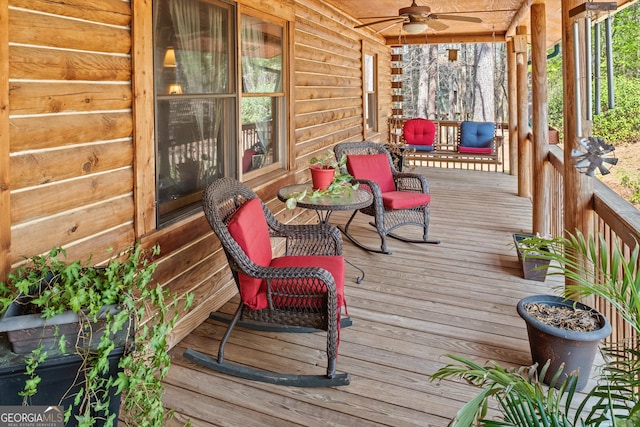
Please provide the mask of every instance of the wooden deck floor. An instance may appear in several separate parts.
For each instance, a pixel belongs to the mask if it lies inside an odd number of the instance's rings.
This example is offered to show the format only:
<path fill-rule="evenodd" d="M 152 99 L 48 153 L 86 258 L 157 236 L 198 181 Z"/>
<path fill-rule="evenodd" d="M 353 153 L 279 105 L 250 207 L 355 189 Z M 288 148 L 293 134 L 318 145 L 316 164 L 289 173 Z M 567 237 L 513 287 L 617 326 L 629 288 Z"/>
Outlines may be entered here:
<path fill-rule="evenodd" d="M 311 389 L 291 388 L 247 381 L 211 372 L 185 360 L 181 354 L 188 347 L 215 356 L 224 327 L 212 321 L 205 322 L 172 350 L 173 364 L 166 382 L 166 404 L 177 412 L 172 426 L 190 419 L 194 426 L 381 426 L 446 426 L 453 414 L 478 391 L 457 381 L 431 382 L 429 376 L 449 361 L 444 355 L 450 353 L 468 356 L 480 362 L 494 360 L 506 365 L 530 364 L 525 325 L 516 312 L 515 305 L 520 298 L 535 293 L 548 293 L 553 281 L 549 277 L 545 283 L 523 280 L 512 245 L 512 233 L 531 230 L 531 207 L 530 200 L 518 197 L 516 177 L 497 173 L 436 169 L 421 170 L 430 181 L 432 198 L 430 238 L 442 240 L 441 245 L 421 245 L 390 241 L 391 255 L 372 254 L 358 249 L 345 239 L 345 255 L 367 272 L 362 284 L 355 284 L 356 270 L 347 267 L 346 296 L 353 326 L 342 330 L 338 371 L 351 373 L 351 384 L 345 387 Z M 226 358 L 232 362 L 258 358 L 262 368 L 292 373 L 325 373 L 324 334 L 268 334 L 235 329 L 227 345 Z M 352 230 L 374 245 L 376 234 L 361 214 L 360 223 Z M 331 222 L 343 223 L 347 216 L 335 215 Z M 236 305 L 228 303 L 223 310 L 232 312 Z"/>

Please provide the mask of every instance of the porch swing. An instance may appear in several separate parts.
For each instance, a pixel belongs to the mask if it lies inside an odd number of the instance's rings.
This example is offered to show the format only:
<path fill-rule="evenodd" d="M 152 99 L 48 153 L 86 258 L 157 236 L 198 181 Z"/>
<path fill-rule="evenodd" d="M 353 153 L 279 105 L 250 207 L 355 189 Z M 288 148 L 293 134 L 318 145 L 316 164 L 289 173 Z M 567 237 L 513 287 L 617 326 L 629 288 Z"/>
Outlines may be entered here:
<path fill-rule="evenodd" d="M 467 120 L 463 120 L 455 127 L 445 121 L 435 121 L 436 129 L 436 136 L 432 148 L 425 150 L 414 150 L 408 156 L 408 160 L 420 161 L 424 160 L 445 163 L 489 164 L 497 167 L 502 164 L 502 159 L 504 155 L 504 128 L 501 124 L 497 127 L 494 122 L 486 122 Z M 457 50 L 449 49 L 448 60 L 457 62 Z M 493 57 L 494 69 L 497 62 L 496 46 L 494 41 L 493 46 Z M 455 99 L 454 103 L 457 104 L 457 92 L 454 92 Z M 410 122 L 416 119 L 409 119 L 405 124 Z M 403 134 L 405 140 L 408 135 Z M 455 56 L 450 52 L 456 52 Z"/>

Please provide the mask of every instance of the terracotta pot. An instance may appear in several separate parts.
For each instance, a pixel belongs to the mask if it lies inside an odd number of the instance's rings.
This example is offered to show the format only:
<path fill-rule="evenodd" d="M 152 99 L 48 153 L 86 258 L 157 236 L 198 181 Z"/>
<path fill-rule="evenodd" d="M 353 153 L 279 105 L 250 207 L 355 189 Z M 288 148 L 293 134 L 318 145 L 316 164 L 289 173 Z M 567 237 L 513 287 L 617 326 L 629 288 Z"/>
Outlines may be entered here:
<path fill-rule="evenodd" d="M 333 168 L 326 169 L 319 166 L 311 166 L 310 168 L 312 180 L 312 186 L 314 190 L 323 190 L 327 188 L 332 182 L 335 174 L 335 169 Z"/>
<path fill-rule="evenodd" d="M 549 359 L 550 365 L 543 380 L 545 384 L 559 387 L 572 371 L 578 371 L 577 390 L 582 390 L 588 382 L 595 355 L 598 350 L 599 342 L 611 334 L 611 326 L 608 320 L 599 312 L 579 302 L 552 295 L 534 295 L 521 299 L 517 305 L 517 311 L 526 323 L 531 353 L 533 362 L 538 364 L 538 373 Z M 576 308 L 593 311 L 600 321 L 601 328 L 590 332 L 577 332 L 551 326 L 538 320 L 524 308 L 528 303 L 541 303 L 556 307 Z M 556 373 L 562 364 L 565 364 L 562 373 L 555 385 L 550 383 Z"/>

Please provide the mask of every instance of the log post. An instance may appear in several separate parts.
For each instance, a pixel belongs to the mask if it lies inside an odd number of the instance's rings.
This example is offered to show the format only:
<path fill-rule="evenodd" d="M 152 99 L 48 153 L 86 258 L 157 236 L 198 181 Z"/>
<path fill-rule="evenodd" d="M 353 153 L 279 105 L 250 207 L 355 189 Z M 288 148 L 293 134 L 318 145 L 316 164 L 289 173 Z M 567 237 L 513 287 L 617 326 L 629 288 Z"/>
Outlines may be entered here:
<path fill-rule="evenodd" d="M 583 234 L 588 235 L 593 232 L 593 214 L 592 205 L 593 185 L 591 180 L 586 176 L 579 173 L 575 167 L 571 154 L 572 149 L 577 147 L 579 137 L 587 135 L 586 121 L 580 120 L 583 125 L 578 133 L 577 127 L 578 117 L 576 113 L 578 109 L 576 99 L 576 70 L 574 36 L 574 19 L 569 16 L 569 11 L 584 1 L 570 0 L 562 0 L 562 20 L 563 90 L 564 142 L 564 231 L 572 233 L 579 229 Z M 564 285 L 569 288 L 576 283 L 568 278 Z M 585 67 L 583 62 L 579 68 L 580 74 L 584 75 Z M 580 105 L 579 111 L 585 111 L 584 105 Z"/>
<path fill-rule="evenodd" d="M 563 95 L 564 100 L 563 107 L 565 144 L 564 157 L 565 168 L 564 179 L 564 229 L 572 233 L 577 229 L 589 234 L 592 230 L 592 218 L 593 214 L 591 204 L 593 189 L 591 180 L 578 172 L 573 163 L 571 152 L 572 148 L 577 148 L 579 137 L 588 135 L 589 124 L 585 120 L 581 120 L 583 124 L 581 131 L 582 135 L 578 135 L 576 124 L 578 120 L 576 104 L 576 86 L 574 41 L 573 18 L 569 17 L 569 10 L 583 2 L 574 0 L 562 0 L 562 14 L 563 30 L 562 34 L 563 52 L 563 74 L 564 78 Z M 582 75 L 586 69 L 582 60 L 579 69 Z M 585 112 L 585 105 L 580 105 L 579 111 Z"/>
<path fill-rule="evenodd" d="M 517 94 L 518 126 L 518 196 L 531 198 L 531 144 L 529 140 L 528 109 L 528 102 L 527 53 L 526 40 L 521 37 L 526 38 L 527 30 L 527 26 L 518 26 L 516 30 L 516 37 L 521 36 L 519 40 L 525 40 L 524 44 L 516 42 Z M 523 50 L 525 52 L 517 52 Z"/>
<path fill-rule="evenodd" d="M 151 1 L 137 1 L 132 3 L 132 45 L 134 49 L 132 53 L 133 87 L 134 143 L 134 178 L 135 222 L 136 238 L 141 238 L 156 229 L 155 201 L 155 191 L 154 144 L 154 124 L 153 49 L 153 37 L 152 6 Z"/>
<path fill-rule="evenodd" d="M 518 107 L 517 96 L 511 96 L 517 93 L 517 82 L 516 55 L 514 49 L 514 43 L 511 37 L 507 42 L 507 81 L 509 97 L 508 98 L 508 127 L 509 149 L 509 171 L 510 175 L 516 175 L 518 170 Z"/>
<path fill-rule="evenodd" d="M 532 122 L 533 144 L 533 195 L 532 230 L 534 234 L 550 235 L 550 181 L 547 160 L 549 149 L 547 71 L 546 46 L 546 5 L 542 3 L 532 4 L 531 12 L 532 90 Z"/>

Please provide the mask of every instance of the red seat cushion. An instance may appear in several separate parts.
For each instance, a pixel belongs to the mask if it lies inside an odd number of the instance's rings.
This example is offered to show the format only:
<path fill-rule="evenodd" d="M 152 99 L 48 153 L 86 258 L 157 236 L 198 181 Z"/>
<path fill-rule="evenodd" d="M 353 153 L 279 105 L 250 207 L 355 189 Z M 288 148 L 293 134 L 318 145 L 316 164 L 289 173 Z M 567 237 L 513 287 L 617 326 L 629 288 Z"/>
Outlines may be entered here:
<path fill-rule="evenodd" d="M 434 142 L 436 131 L 436 126 L 432 121 L 422 118 L 414 118 L 406 121 L 403 127 L 403 136 L 407 144 L 418 146 L 432 146 Z"/>
<path fill-rule="evenodd" d="M 387 154 L 383 153 L 378 154 L 358 155 L 347 155 L 347 168 L 350 174 L 357 179 L 365 179 L 375 181 L 380 187 L 382 192 L 393 191 L 396 189 Z"/>
<path fill-rule="evenodd" d="M 459 146 L 458 148 L 458 152 L 462 153 L 475 154 L 491 154 L 494 152 L 493 151 L 492 147 L 471 147 Z"/>
<path fill-rule="evenodd" d="M 271 263 L 271 267 L 317 267 L 325 269 L 333 276 L 336 286 L 338 305 L 338 309 L 343 306 L 346 306 L 344 295 L 344 273 L 345 269 L 343 256 L 330 256 L 311 255 L 307 256 L 286 256 L 274 258 Z M 319 304 L 322 304 L 322 300 L 315 300 L 307 297 L 305 300 L 293 299 L 274 299 L 274 306 L 296 306 L 300 304 L 310 305 L 315 307 Z M 284 282 L 282 281 L 274 286 L 275 290 L 280 286 L 295 286 L 302 289 L 311 285 L 308 279 L 296 278 Z M 322 289 L 321 292 L 326 292 L 326 289 Z M 266 305 L 266 295 L 264 304 Z M 301 295 L 305 292 L 299 292 Z M 311 289 L 312 293 L 315 290 Z"/>
<path fill-rule="evenodd" d="M 393 210 L 400 209 L 407 209 L 422 206 L 427 206 L 430 202 L 430 195 L 428 194 L 406 191 L 390 191 L 382 194 L 384 208 Z"/>
<path fill-rule="evenodd" d="M 234 214 L 227 225 L 230 234 L 250 259 L 259 266 L 284 267 L 318 267 L 323 268 L 330 272 L 334 278 L 336 285 L 339 307 L 344 306 L 344 258 L 340 256 L 286 256 L 272 259 L 272 251 L 268 228 L 260 200 L 255 198 L 245 202 Z M 266 282 L 262 279 L 254 278 L 239 272 L 240 292 L 244 303 L 253 310 L 267 308 Z M 280 297 L 273 300 L 275 306 L 301 306 L 317 307 L 317 304 L 322 304 L 322 299 L 307 298 L 303 299 L 289 299 Z M 296 278 L 283 280 L 273 284 L 275 291 L 282 290 L 286 287 L 301 287 L 312 285 L 309 281 L 303 278 Z M 326 289 L 320 289 L 315 292 L 325 293 Z M 304 290 L 300 294 L 304 295 Z"/>
<path fill-rule="evenodd" d="M 272 258 L 272 250 L 268 227 L 260 200 L 256 198 L 246 201 L 233 215 L 228 224 L 228 231 L 234 239 L 246 254 L 255 264 L 266 267 L 270 265 Z M 255 278 L 239 273 L 240 291 L 244 303 L 253 309 L 261 308 L 258 295 L 266 293 L 266 288 L 261 279 Z"/>

